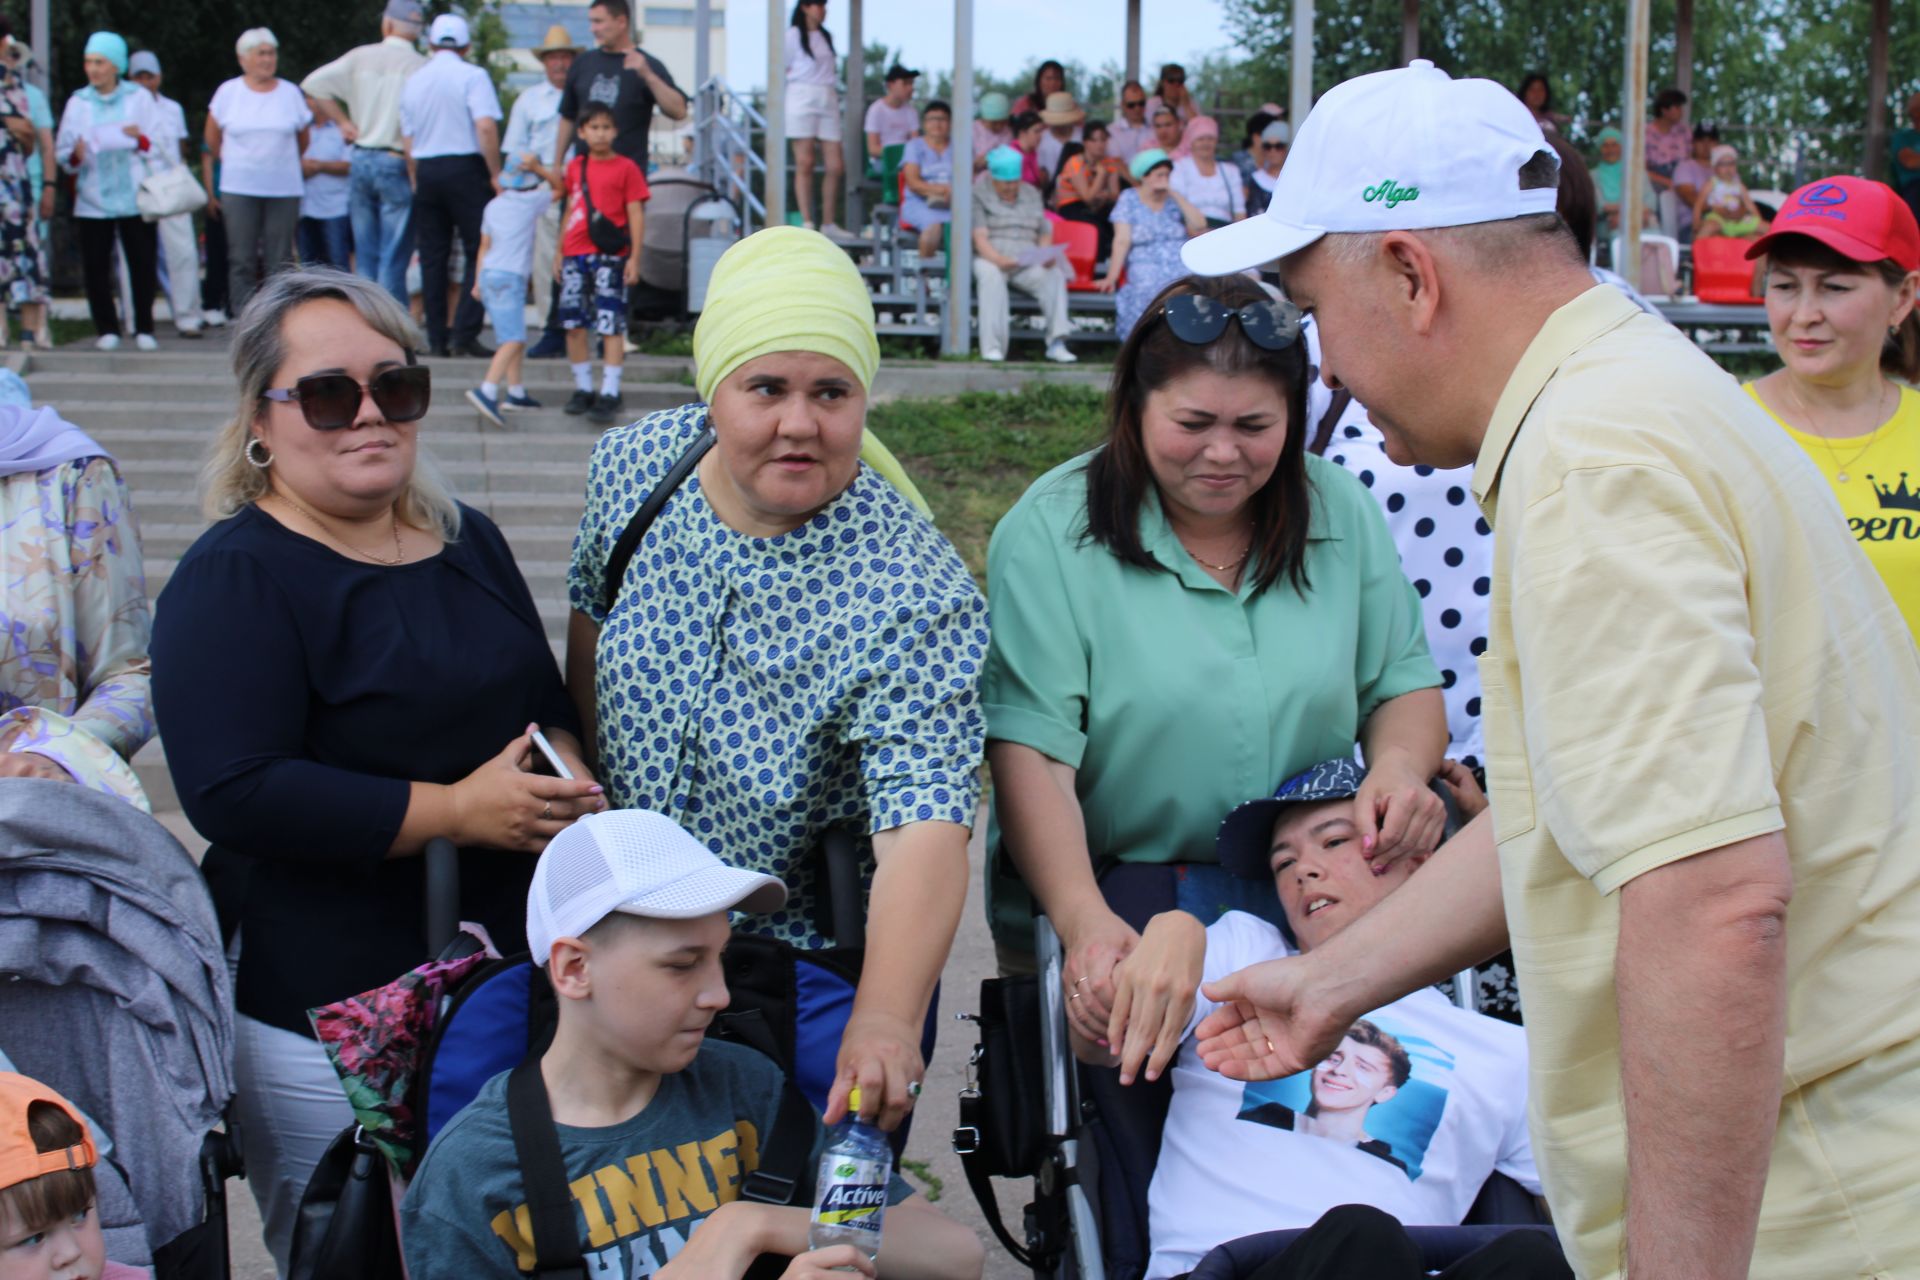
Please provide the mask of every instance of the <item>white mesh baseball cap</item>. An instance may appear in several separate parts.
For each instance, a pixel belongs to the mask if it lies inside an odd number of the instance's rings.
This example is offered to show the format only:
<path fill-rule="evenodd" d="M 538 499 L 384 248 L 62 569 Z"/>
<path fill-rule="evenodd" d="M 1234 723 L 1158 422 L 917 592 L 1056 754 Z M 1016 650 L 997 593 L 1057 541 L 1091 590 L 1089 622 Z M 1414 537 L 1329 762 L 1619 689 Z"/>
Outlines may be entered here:
<path fill-rule="evenodd" d="M 527 930 L 531 953 L 536 964 L 546 965 L 555 939 L 581 936 L 614 911 L 661 919 L 691 919 L 734 908 L 758 914 L 777 910 L 785 904 L 788 890 L 778 878 L 727 866 L 695 838 L 667 816 L 647 810 L 611 810 L 583 816 L 556 836 L 539 858 L 529 892 Z"/>
<path fill-rule="evenodd" d="M 1328 233 L 1431 229 L 1496 221 L 1556 210 L 1555 189 L 1519 190 L 1518 171 L 1538 152 L 1552 153 L 1530 111 L 1504 86 L 1486 79 L 1454 79 L 1423 58 L 1404 67 L 1355 77 L 1328 91 L 1297 130 L 1266 212 L 1185 242 L 1181 258 L 1193 274 L 1218 275 L 1244 270 L 1297 252 Z"/>

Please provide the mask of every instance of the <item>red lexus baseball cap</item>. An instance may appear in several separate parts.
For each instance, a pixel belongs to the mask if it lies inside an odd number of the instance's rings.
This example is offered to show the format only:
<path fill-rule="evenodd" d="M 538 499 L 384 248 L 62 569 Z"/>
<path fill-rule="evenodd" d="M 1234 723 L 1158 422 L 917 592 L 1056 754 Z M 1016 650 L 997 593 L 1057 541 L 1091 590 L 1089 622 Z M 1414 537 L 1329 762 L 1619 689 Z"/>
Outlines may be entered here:
<path fill-rule="evenodd" d="M 1887 185 L 1873 180 L 1841 175 L 1814 180 L 1791 193 L 1768 233 L 1753 244 L 1744 256 L 1751 260 L 1765 255 L 1776 240 L 1783 235 L 1805 235 L 1855 261 L 1874 262 L 1890 259 L 1906 271 L 1920 270 L 1920 225 L 1906 202 Z"/>

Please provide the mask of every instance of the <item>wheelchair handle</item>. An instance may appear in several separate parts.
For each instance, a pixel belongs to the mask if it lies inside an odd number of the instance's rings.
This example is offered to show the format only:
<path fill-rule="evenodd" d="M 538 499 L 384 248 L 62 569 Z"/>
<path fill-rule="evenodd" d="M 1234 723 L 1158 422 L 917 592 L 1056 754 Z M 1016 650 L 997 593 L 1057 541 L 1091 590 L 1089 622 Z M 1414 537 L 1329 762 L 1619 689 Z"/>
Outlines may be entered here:
<path fill-rule="evenodd" d="M 425 933 L 429 955 L 438 957 L 455 938 L 459 927 L 460 875 L 457 849 L 448 838 L 436 837 L 428 842 L 423 854 L 425 861 Z"/>

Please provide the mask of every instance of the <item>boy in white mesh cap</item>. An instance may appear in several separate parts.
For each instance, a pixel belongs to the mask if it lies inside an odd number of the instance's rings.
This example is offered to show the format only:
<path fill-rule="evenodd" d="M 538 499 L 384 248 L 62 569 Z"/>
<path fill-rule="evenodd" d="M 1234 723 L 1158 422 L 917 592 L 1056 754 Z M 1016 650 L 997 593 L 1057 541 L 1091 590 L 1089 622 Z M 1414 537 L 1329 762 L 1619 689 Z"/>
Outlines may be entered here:
<path fill-rule="evenodd" d="M 538 861 L 529 895 L 528 935 L 534 961 L 544 966 L 558 998 L 558 1026 L 539 1067 L 558 1132 L 582 1254 L 591 1275 L 669 1280 L 739 1280 L 761 1253 L 793 1257 L 783 1280 L 811 1280 L 828 1272 L 907 1277 L 979 1277 L 983 1254 L 977 1239 L 894 1177 L 879 1269 L 853 1248 L 806 1250 L 814 1170 L 825 1132 L 814 1118 L 814 1157 L 790 1206 L 768 1206 L 738 1198 L 775 1124 L 785 1084 L 780 1067 L 753 1049 L 705 1038 L 710 1023 L 730 1003 L 720 959 L 729 938 L 729 911 L 777 911 L 787 896 L 779 879 L 727 866 L 670 818 L 641 809 L 588 814 L 554 838 Z M 411 1275 L 509 1278 L 535 1270 L 531 1217 L 507 1112 L 507 1073 L 500 1074 L 445 1127 L 430 1148 L 402 1205 L 403 1244 Z"/>

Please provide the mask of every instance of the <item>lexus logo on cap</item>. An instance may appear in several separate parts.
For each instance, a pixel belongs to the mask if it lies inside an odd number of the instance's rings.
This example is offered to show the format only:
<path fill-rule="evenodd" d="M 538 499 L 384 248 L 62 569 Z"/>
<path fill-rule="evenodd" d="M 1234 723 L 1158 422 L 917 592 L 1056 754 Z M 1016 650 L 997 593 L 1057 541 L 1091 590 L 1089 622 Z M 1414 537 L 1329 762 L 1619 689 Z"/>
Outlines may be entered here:
<path fill-rule="evenodd" d="M 1849 196 L 1844 188 L 1835 183 L 1823 183 L 1807 191 L 1800 199 L 1802 204 L 1819 208 L 1827 208 L 1845 203 Z"/>

